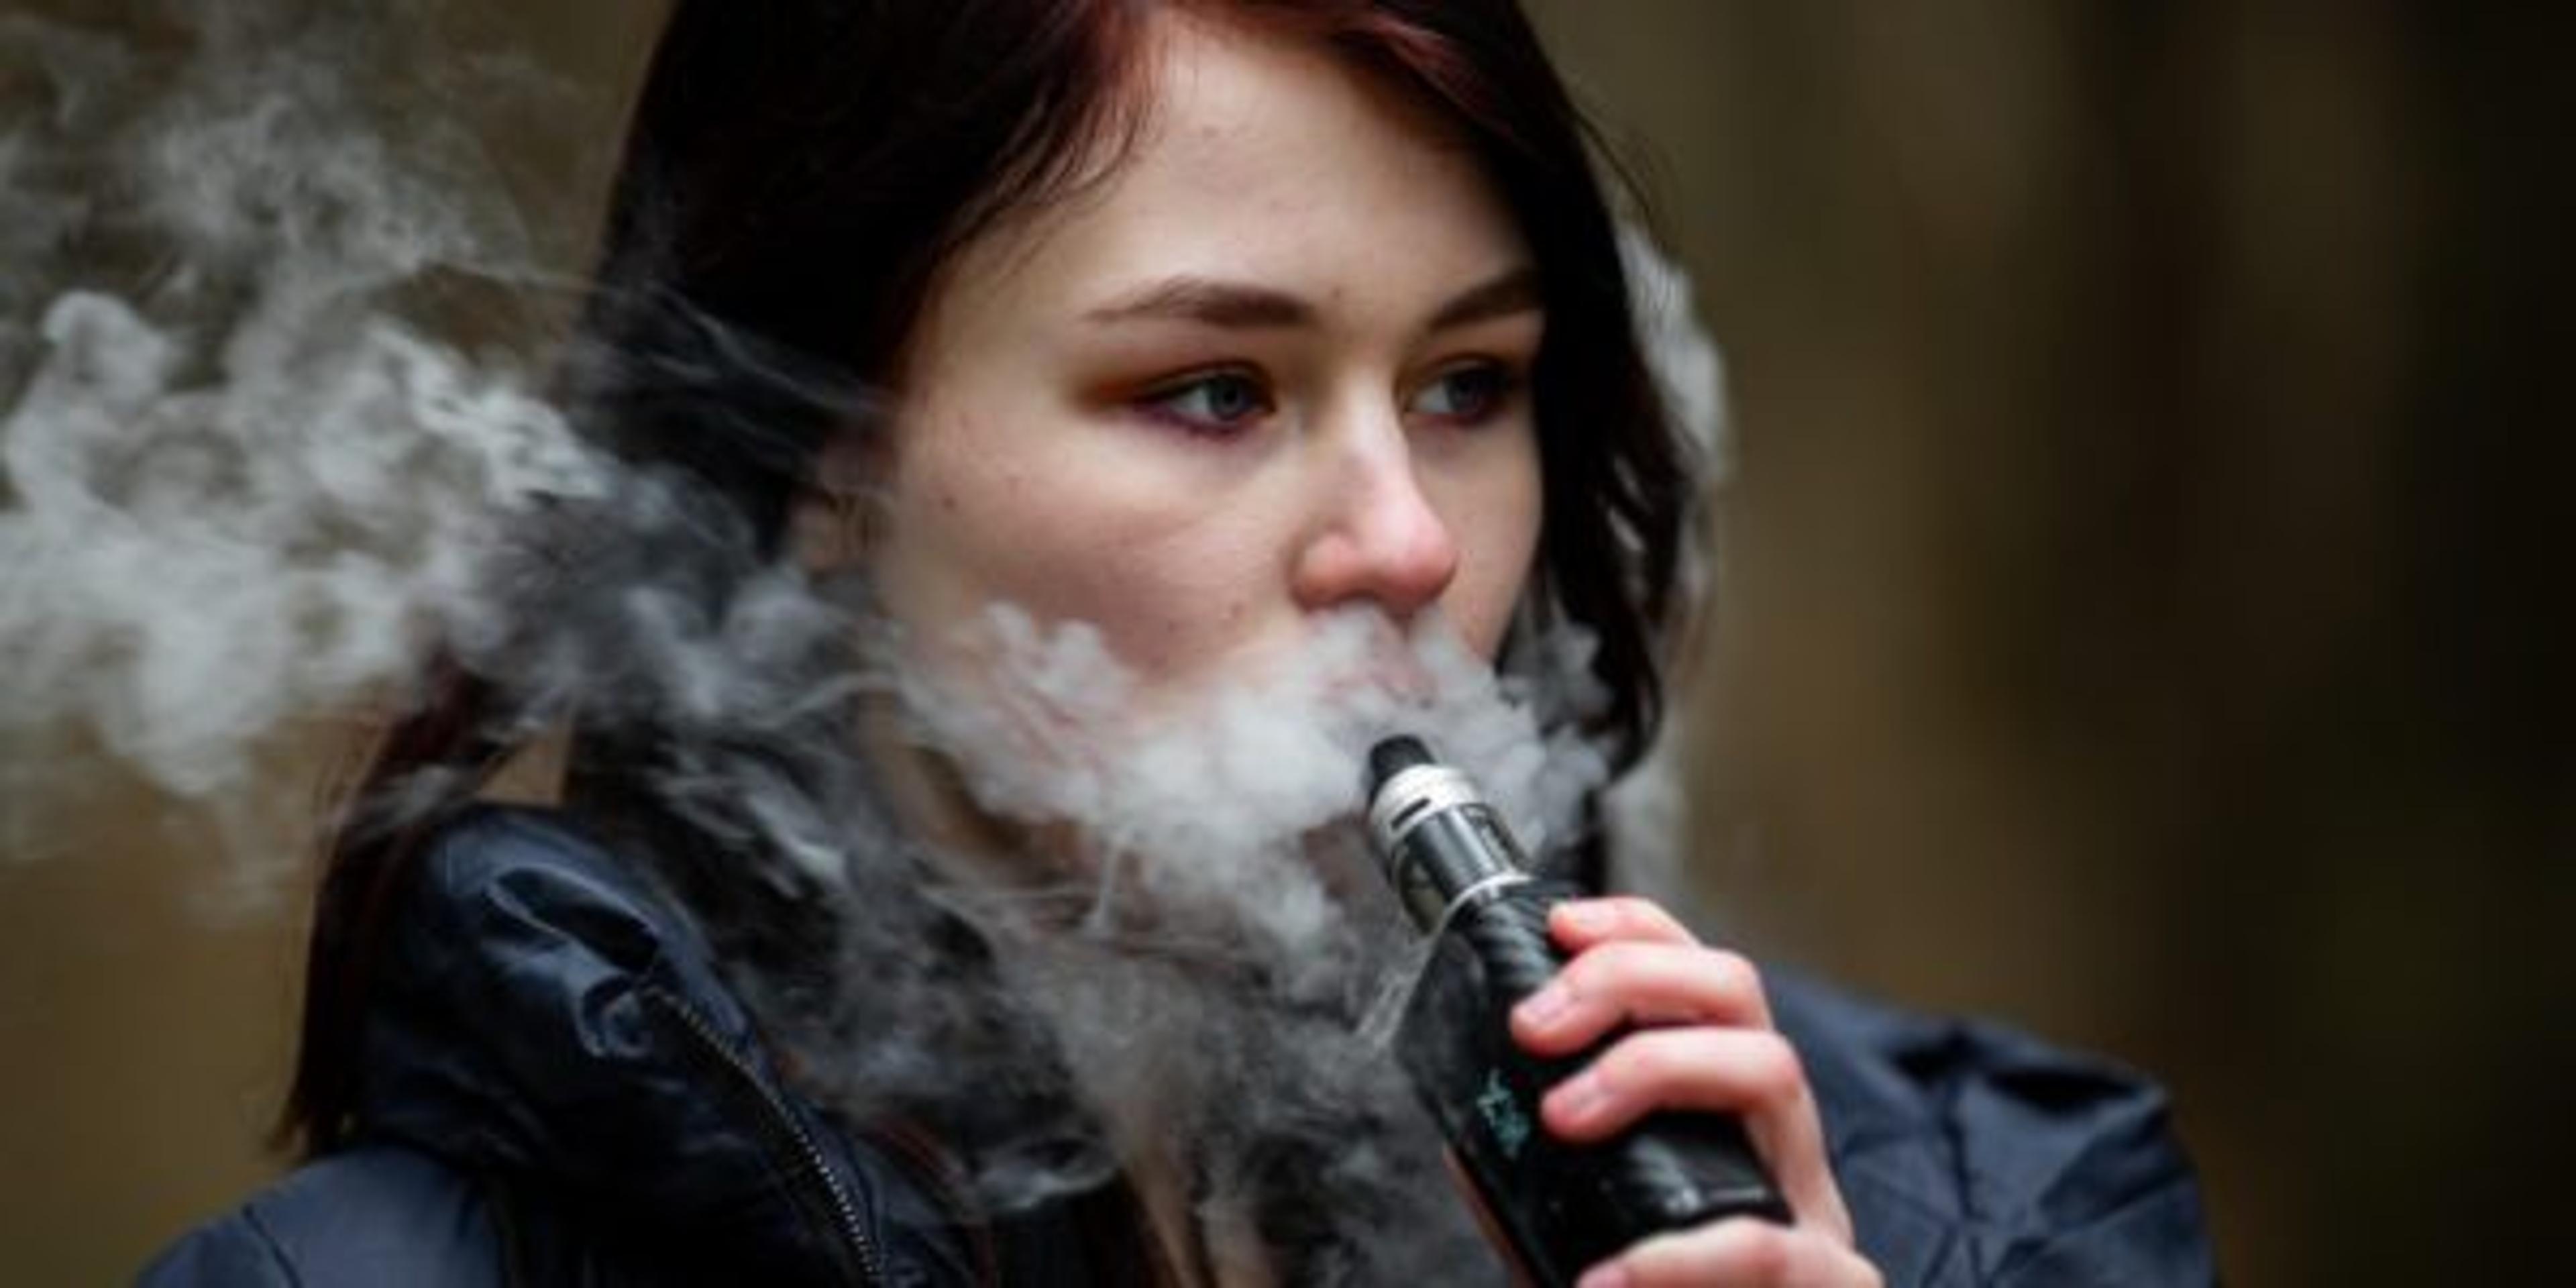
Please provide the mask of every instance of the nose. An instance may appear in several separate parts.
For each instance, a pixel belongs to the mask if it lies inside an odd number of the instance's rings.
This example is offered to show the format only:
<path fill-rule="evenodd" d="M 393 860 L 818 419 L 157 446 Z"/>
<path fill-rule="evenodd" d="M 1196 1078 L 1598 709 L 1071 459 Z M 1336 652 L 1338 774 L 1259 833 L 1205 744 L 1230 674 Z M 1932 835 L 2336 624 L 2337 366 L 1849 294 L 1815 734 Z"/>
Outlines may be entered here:
<path fill-rule="evenodd" d="M 1299 606 L 1311 610 L 1371 601 L 1400 623 L 1437 601 L 1458 572 L 1461 554 L 1455 536 L 1419 484 L 1401 424 L 1390 424 L 1345 443 L 1335 455 L 1337 467 L 1320 472 L 1316 521 L 1299 553 L 1292 581 Z"/>

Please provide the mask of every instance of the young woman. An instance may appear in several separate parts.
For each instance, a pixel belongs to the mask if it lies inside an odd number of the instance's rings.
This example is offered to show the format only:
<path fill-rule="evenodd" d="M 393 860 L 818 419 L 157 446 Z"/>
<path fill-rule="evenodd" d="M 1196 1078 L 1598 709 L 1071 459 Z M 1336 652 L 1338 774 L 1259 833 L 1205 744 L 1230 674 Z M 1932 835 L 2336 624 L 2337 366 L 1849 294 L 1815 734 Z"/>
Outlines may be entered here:
<path fill-rule="evenodd" d="M 1330 815 L 1348 814 L 1357 767 L 1336 739 L 1398 717 L 1469 743 L 1531 706 L 1552 749 L 1489 764 L 1555 822 L 1553 863 L 1602 878 L 1583 793 L 1653 736 L 1692 484 L 1639 352 L 1613 223 L 1556 80 L 1507 0 L 1142 3 L 1132 0 L 741 4 L 681 0 L 644 89 L 566 399 L 622 469 L 606 500 L 567 502 L 506 573 L 508 612 L 461 633 L 391 731 L 337 840 L 317 911 L 291 1124 L 309 1159 L 240 1211 L 189 1236 L 145 1274 L 153 1282 L 1244 1282 L 1499 1280 L 1500 1259 L 1369 1029 L 1402 962 Z M 2208 1276 L 2191 1179 L 2151 1090 L 1985 1029 L 1906 1018 L 1766 980 L 1633 897 L 1570 903 L 1550 926 L 1572 959 L 1559 983 L 1513 1016 L 1515 1039 L 1547 1054 L 1638 1025 L 1553 1093 L 1542 1128 L 1591 1140 L 1658 1108 L 1740 1115 L 1795 1215 L 1789 1226 L 1737 1218 L 1655 1239 L 1595 1269 L 1597 1284 L 2184 1283 Z M 573 727 L 562 811 L 500 810 L 469 802 L 528 733 L 555 720 Z"/>

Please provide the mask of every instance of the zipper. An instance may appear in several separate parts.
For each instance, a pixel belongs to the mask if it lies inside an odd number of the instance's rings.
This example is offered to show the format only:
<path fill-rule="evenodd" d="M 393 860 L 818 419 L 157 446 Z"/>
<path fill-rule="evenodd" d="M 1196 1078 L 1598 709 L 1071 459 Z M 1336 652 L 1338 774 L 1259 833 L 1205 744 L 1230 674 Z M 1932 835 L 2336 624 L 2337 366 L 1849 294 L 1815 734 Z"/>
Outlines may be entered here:
<path fill-rule="evenodd" d="M 840 1239 L 837 1245 L 856 1265 L 851 1281 L 864 1286 L 888 1283 L 876 1245 L 858 1218 L 857 1209 L 812 1137 L 779 1094 L 696 1010 L 661 986 L 641 985 L 639 995 L 676 1018 L 695 1044 L 754 1093 L 756 1108 L 762 1111 L 768 1141 L 802 1165 L 797 1170 L 824 1197 L 829 1215 L 837 1224 Z"/>

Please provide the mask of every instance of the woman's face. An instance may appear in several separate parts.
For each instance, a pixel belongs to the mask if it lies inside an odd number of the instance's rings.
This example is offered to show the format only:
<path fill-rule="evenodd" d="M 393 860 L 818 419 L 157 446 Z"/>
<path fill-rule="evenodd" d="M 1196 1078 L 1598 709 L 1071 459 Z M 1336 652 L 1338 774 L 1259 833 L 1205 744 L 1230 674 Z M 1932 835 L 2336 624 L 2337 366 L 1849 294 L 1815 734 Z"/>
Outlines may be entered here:
<path fill-rule="evenodd" d="M 1540 469 L 1526 383 L 1543 328 L 1527 247 L 1469 156 L 1420 115 L 1316 46 L 1203 20 L 1171 16 L 1160 21 L 1148 131 L 1105 184 L 967 247 L 936 286 L 907 349 L 884 471 L 883 507 L 865 555 L 886 609 L 927 642 L 1006 601 L 1047 622 L 1087 621 L 1151 688 L 1175 689 L 1294 650 L 1325 609 L 1372 606 L 1400 625 L 1435 609 L 1474 651 L 1493 655 L 1534 560 L 1541 504 Z"/>

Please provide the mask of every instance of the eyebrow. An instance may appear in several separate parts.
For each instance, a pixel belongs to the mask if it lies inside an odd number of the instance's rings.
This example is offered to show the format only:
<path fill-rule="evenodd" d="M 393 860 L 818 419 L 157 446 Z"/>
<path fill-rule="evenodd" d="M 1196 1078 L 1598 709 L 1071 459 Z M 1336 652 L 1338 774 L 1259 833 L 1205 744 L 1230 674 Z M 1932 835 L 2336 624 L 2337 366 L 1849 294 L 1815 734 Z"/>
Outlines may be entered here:
<path fill-rule="evenodd" d="M 1089 321 L 1110 323 L 1144 319 L 1187 321 L 1231 330 L 1314 326 L 1318 318 L 1316 307 L 1299 296 L 1262 285 L 1190 275 L 1169 277 L 1084 314 Z M 1541 307 L 1539 278 L 1534 266 L 1517 265 L 1454 297 L 1433 315 L 1426 329 L 1438 331 Z"/>

